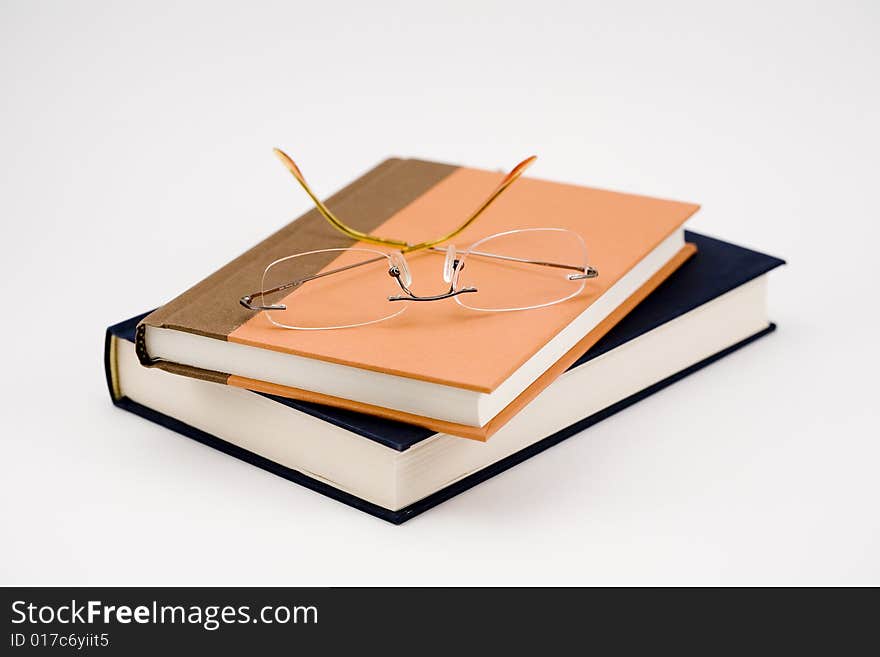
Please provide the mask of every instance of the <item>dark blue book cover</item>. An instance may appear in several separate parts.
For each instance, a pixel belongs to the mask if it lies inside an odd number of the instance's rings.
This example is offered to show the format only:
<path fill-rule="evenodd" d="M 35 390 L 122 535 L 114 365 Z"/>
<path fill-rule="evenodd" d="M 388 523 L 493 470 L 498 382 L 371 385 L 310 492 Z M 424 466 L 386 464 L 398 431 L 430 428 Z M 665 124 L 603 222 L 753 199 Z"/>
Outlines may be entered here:
<path fill-rule="evenodd" d="M 112 390 L 109 340 L 113 336 L 133 342 L 135 327 L 145 313 L 108 328 L 105 339 L 105 368 L 111 399 L 118 406 L 210 446 L 383 519 L 398 524 L 548 448 L 773 331 L 774 325 L 633 395 L 451 485 L 403 509 L 392 511 L 365 501 L 229 443 L 123 397 L 117 399 Z M 697 246 L 698 252 L 673 274 L 572 366 L 577 367 L 650 331 L 784 264 L 780 259 L 686 230 L 686 239 Z M 392 449 L 404 451 L 434 434 L 431 430 L 345 410 L 276 396 L 263 395 L 291 408 L 334 424 Z"/>

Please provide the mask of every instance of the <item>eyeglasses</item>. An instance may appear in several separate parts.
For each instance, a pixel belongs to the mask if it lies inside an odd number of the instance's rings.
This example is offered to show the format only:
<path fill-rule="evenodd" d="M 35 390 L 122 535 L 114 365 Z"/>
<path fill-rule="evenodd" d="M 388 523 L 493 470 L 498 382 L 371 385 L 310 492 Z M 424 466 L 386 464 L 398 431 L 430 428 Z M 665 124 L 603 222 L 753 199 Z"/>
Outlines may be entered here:
<path fill-rule="evenodd" d="M 530 228 L 506 231 L 484 237 L 462 251 L 451 245 L 440 246 L 467 228 L 516 180 L 535 158 L 531 157 L 518 164 L 459 227 L 443 236 L 416 244 L 359 232 L 338 219 L 314 194 L 291 158 L 276 148 L 277 155 L 309 195 L 319 211 L 334 228 L 359 242 L 395 248 L 391 253 L 363 247 L 323 249 L 291 255 L 270 263 L 264 271 L 260 290 L 240 298 L 241 305 L 253 311 L 265 311 L 272 324 L 285 329 L 314 330 L 349 328 L 385 321 L 401 315 L 410 304 L 400 302 L 426 302 L 453 298 L 461 306 L 474 311 L 495 312 L 529 310 L 554 305 L 575 297 L 585 288 L 585 280 L 599 276 L 597 270 L 588 264 L 585 243 L 579 234 L 564 228 Z M 416 273 L 426 277 L 438 267 L 446 289 L 436 294 L 420 295 L 411 290 Z"/>

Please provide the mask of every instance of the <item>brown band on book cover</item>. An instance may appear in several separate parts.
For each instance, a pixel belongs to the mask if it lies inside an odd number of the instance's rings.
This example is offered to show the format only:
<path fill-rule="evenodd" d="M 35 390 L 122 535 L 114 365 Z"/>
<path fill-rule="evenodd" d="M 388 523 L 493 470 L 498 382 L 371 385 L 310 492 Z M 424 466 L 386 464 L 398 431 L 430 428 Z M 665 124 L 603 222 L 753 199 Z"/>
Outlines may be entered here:
<path fill-rule="evenodd" d="M 321 393 L 264 382 L 231 374 L 226 382 L 230 385 L 264 393 L 342 408 L 424 427 L 437 432 L 485 442 L 553 382 L 630 312 L 697 251 L 696 246 L 688 243 L 669 261 L 609 315 L 484 426 L 478 427 L 416 415 L 411 413 L 384 408 L 365 403 L 342 399 Z"/>
<path fill-rule="evenodd" d="M 330 227 L 317 210 L 313 209 L 287 225 L 173 300 L 144 318 L 136 330 L 136 352 L 142 364 L 170 370 L 172 364 L 154 361 L 148 353 L 145 342 L 145 326 L 174 329 L 222 340 L 254 315 L 242 307 L 237 300 L 259 288 L 264 268 L 274 260 L 298 253 L 312 250 L 351 247 L 355 241 Z M 385 161 L 329 198 L 326 204 L 354 227 L 365 232 L 372 231 L 456 170 L 456 166 L 413 159 L 392 158 Z M 193 368 L 181 373 L 180 366 L 175 366 L 175 372 L 223 383 L 228 375 Z M 327 254 L 328 262 L 336 254 Z M 224 303 L 215 303 L 219 297 Z"/>

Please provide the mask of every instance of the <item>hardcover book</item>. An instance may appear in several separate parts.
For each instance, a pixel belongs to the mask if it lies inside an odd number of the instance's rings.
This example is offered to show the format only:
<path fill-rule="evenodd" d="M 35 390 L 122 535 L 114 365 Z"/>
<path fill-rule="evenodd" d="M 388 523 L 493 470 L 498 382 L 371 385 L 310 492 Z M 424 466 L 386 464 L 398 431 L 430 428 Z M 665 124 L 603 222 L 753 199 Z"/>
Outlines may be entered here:
<path fill-rule="evenodd" d="M 309 212 L 142 320 L 135 335 L 140 362 L 174 373 L 289 398 L 328 405 L 416 425 L 435 431 L 483 440 L 501 428 L 676 269 L 695 251 L 683 238 L 683 223 L 698 209 L 696 205 L 537 180 L 522 177 L 455 240 L 464 248 L 486 235 L 522 228 L 565 228 L 583 237 L 590 262 L 599 272 L 577 296 L 556 305 L 523 312 L 473 312 L 447 301 L 413 305 L 401 318 L 356 328 L 320 331 L 283 329 L 272 324 L 264 313 L 254 313 L 240 306 L 239 299 L 258 288 L 265 265 L 285 256 L 311 250 L 358 246 L 353 240 L 329 228 L 316 210 Z M 503 174 L 410 159 L 389 159 L 331 198 L 326 204 L 364 233 L 399 236 L 414 243 L 455 227 L 501 179 Z M 423 251 L 409 260 L 414 280 L 437 280 L 443 259 Z M 356 304 L 362 300 L 362 277 L 353 276 L 334 287 L 334 302 Z M 333 265 L 332 258 L 322 261 L 318 273 Z"/>
<path fill-rule="evenodd" d="M 105 345 L 105 368 L 111 397 L 116 405 L 229 454 L 390 522 L 400 523 L 571 436 L 773 331 L 766 312 L 767 272 L 782 264 L 782 260 L 695 233 L 687 233 L 687 239 L 700 251 L 589 350 L 487 443 L 471 441 L 417 426 L 311 402 L 261 393 L 141 367 L 135 354 L 135 328 L 141 316 L 108 328 Z"/>

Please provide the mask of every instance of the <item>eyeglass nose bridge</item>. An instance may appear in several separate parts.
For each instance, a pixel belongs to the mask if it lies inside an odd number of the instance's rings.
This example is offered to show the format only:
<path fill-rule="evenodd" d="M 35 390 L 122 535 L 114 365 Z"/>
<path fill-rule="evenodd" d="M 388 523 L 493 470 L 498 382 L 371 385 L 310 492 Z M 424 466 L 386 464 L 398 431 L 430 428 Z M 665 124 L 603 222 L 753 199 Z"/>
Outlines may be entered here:
<path fill-rule="evenodd" d="M 455 289 L 455 279 L 454 272 L 460 272 L 463 268 L 463 263 L 456 258 L 452 263 L 451 267 L 452 273 L 450 277 L 450 289 L 445 293 L 436 295 L 424 296 L 415 295 L 402 280 L 402 273 L 397 264 L 393 264 L 389 269 L 389 275 L 395 279 L 405 295 L 388 296 L 388 301 L 436 301 L 451 298 L 461 294 L 478 292 L 477 288 L 469 287 Z"/>

